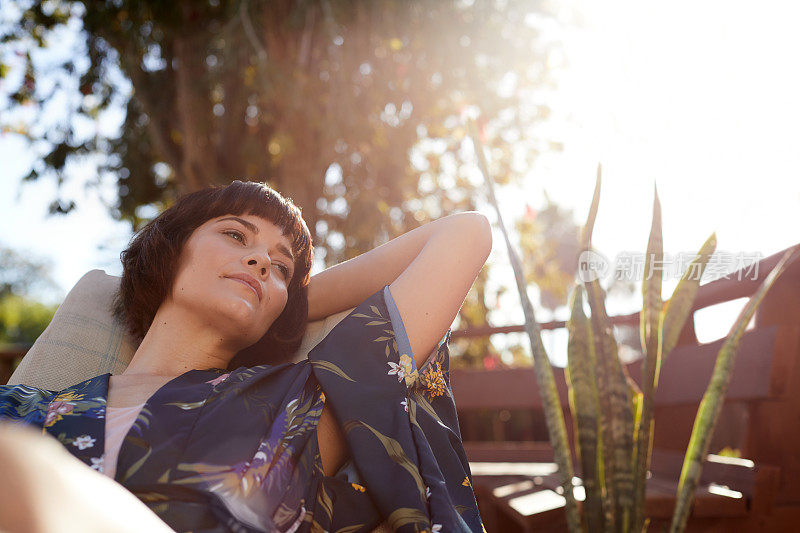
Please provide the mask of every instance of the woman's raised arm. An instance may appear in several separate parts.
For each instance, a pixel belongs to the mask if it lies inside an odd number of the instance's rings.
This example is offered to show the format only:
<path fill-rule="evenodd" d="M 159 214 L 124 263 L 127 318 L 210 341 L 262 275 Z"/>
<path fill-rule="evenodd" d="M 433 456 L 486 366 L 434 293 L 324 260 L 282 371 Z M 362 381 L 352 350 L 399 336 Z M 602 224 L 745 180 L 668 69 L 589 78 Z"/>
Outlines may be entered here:
<path fill-rule="evenodd" d="M 470 211 L 447 216 L 410 231 L 364 254 L 324 270 L 311 278 L 309 288 L 309 320 L 317 320 L 357 305 L 384 286 L 388 284 L 406 329 L 417 366 L 421 365 L 454 320 L 470 288 L 490 253 L 492 244 L 491 227 L 486 217 L 478 212 Z"/>

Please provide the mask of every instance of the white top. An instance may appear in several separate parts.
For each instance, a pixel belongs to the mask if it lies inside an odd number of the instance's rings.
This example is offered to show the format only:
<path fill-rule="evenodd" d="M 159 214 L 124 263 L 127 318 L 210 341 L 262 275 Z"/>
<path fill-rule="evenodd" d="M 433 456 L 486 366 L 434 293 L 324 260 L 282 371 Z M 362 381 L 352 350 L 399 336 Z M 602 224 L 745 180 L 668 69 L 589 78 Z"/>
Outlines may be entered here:
<path fill-rule="evenodd" d="M 115 477 L 118 455 L 122 442 L 138 415 L 145 403 L 139 405 L 128 407 L 106 407 L 106 419 L 105 448 L 103 462 L 103 473 L 113 479 Z"/>

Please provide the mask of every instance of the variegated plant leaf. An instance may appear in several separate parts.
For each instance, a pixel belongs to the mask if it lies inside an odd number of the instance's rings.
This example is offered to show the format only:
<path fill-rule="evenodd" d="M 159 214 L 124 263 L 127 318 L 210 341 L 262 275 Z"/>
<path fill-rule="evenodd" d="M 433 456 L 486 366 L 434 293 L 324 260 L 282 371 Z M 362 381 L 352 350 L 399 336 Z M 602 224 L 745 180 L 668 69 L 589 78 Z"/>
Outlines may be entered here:
<path fill-rule="evenodd" d="M 591 341 L 589 321 L 583 310 L 583 288 L 577 284 L 570 293 L 569 305 L 571 314 L 567 324 L 568 336 L 568 363 L 565 369 L 565 375 L 569 390 L 569 399 L 574 421 L 578 457 L 581 467 L 581 475 L 585 491 L 584 518 L 588 531 L 603 531 L 604 523 L 602 496 L 603 488 L 598 475 L 598 458 L 599 402 L 596 385 L 595 363 L 590 345 Z"/>
<path fill-rule="evenodd" d="M 711 379 L 699 406 L 681 472 L 676 498 L 676 503 L 670 527 L 670 533 L 679 533 L 685 530 L 692 503 L 702 470 L 702 464 L 708 453 L 709 447 L 731 378 L 737 353 L 746 328 L 759 305 L 776 280 L 790 263 L 800 255 L 800 244 L 787 250 L 743 308 L 732 327 L 717 356 Z"/>
<path fill-rule="evenodd" d="M 634 424 L 634 445 L 633 474 L 636 481 L 633 524 L 634 530 L 639 531 L 644 520 L 644 505 L 646 472 L 649 461 L 656 374 L 658 366 L 658 330 L 660 314 L 663 305 L 662 296 L 663 266 L 663 245 L 661 208 L 655 184 L 652 219 L 644 266 L 644 278 L 642 282 L 643 305 L 640 314 L 640 338 L 643 355 L 641 375 L 642 404 L 641 411 Z"/>

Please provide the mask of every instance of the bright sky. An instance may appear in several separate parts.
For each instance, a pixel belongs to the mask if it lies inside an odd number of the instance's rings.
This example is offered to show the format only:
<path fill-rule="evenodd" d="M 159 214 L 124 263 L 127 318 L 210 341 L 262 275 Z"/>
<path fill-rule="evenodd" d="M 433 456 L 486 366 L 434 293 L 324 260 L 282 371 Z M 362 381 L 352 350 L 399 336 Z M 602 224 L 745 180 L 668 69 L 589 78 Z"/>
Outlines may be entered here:
<path fill-rule="evenodd" d="M 507 190 L 502 196 L 508 224 L 523 212 L 525 202 L 539 207 L 544 187 L 555 202 L 572 209 L 580 222 L 585 218 L 593 188 L 597 162 L 604 164 L 603 188 L 593 244 L 611 259 L 620 251 L 645 251 L 651 216 L 653 183 L 657 181 L 663 213 L 665 253 L 695 252 L 712 231 L 717 231 L 719 251 L 766 256 L 797 243 L 800 200 L 800 76 L 796 66 L 800 37 L 795 26 L 800 17 L 800 6 L 788 2 L 678 1 L 668 3 L 616 0 L 599 3 L 585 0 L 564 3 L 561 28 L 566 49 L 558 92 L 546 95 L 555 117 L 539 130 L 544 137 L 564 142 L 564 152 L 541 157 L 526 179 L 524 194 Z M 20 187 L 19 179 L 27 173 L 31 156 L 13 134 L 0 135 L 0 242 L 54 260 L 54 275 L 65 291 L 85 272 L 96 267 L 118 274 L 117 256 L 128 240 L 127 227 L 109 219 L 103 206 L 90 194 L 75 214 L 47 219 L 44 215 L 54 187 L 48 182 Z M 522 315 L 512 291 L 504 302 L 509 322 L 521 323 Z M 506 264 L 505 246 L 498 232 L 490 261 Z M 610 312 L 633 312 L 640 301 L 610 303 Z M 91 177 L 83 175 L 69 187 L 78 188 Z M 670 295 L 676 279 L 665 283 L 665 296 Z"/>
<path fill-rule="evenodd" d="M 610 253 L 628 249 L 644 250 L 652 210 L 653 182 L 657 182 L 663 211 L 665 251 L 696 250 L 713 230 L 717 232 L 718 250 L 759 251 L 768 255 L 800 241 L 797 225 L 800 202 L 800 98 L 800 71 L 796 68 L 800 39 L 794 23 L 800 15 L 800 5 L 766 0 L 760 3 L 695 1 L 691 2 L 576 1 L 587 23 L 584 30 L 568 31 L 565 37 L 568 67 L 552 105 L 567 119 L 553 129 L 564 135 L 565 153 L 546 158 L 531 175 L 530 187 L 544 186 L 554 199 L 584 216 L 590 202 L 597 161 L 604 164 L 604 188 L 595 232 L 597 248 Z"/>
<path fill-rule="evenodd" d="M 556 117 L 541 132 L 565 143 L 564 152 L 541 157 L 526 179 L 526 194 L 508 190 L 501 201 L 509 213 L 522 214 L 525 202 L 540 206 L 543 187 L 556 203 L 571 209 L 580 223 L 585 220 L 593 191 L 598 161 L 604 166 L 600 207 L 594 233 L 594 246 L 611 259 L 623 251 L 645 252 L 652 213 L 653 185 L 656 181 L 662 208 L 665 253 L 696 252 L 711 233 L 717 231 L 717 250 L 749 257 L 765 257 L 800 242 L 800 97 L 800 71 L 796 68 L 800 39 L 795 23 L 800 17 L 800 5 L 783 2 L 680 1 L 664 2 L 574 0 L 561 16 L 582 23 L 581 27 L 562 25 L 567 66 L 560 76 L 559 90 L 547 98 Z M 719 311 L 705 335 L 707 341 L 725 335 L 742 304 Z M 612 313 L 632 312 L 641 307 L 641 298 L 608 304 Z M 523 321 L 513 292 L 503 301 L 513 312 L 514 324 Z M 504 260 L 505 246 L 497 232 L 491 260 Z M 678 279 L 665 280 L 664 296 L 669 297 Z M 563 345 L 564 339 L 553 339 L 553 346 Z M 703 334 L 698 312 L 698 335 Z M 557 364 L 565 361 L 551 352 Z M 538 320 L 550 319 L 543 311 Z"/>

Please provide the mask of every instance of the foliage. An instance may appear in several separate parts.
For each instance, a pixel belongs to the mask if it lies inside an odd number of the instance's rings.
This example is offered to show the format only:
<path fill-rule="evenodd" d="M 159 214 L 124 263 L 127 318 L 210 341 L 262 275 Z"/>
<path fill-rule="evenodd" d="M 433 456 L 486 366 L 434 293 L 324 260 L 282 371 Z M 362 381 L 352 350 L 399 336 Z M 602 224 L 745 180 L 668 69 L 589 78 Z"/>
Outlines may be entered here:
<path fill-rule="evenodd" d="M 38 258 L 30 258 L 11 248 L 0 244 L 0 300 L 14 294 L 19 295 L 28 294 L 35 290 L 54 290 L 56 286 L 49 272 L 52 267 L 50 263 Z"/>
<path fill-rule="evenodd" d="M 46 305 L 36 301 L 16 295 L 8 295 L 0 299 L 0 344 L 32 344 L 49 324 L 58 305 Z"/>
<path fill-rule="evenodd" d="M 57 307 L 56 305 L 46 305 L 30 297 L 35 291 L 54 290 L 56 286 L 51 277 L 50 272 L 51 264 L 40 259 L 23 256 L 21 252 L 6 246 L 0 245 L 0 344 L 24 344 L 33 343 L 48 325 Z"/>
<path fill-rule="evenodd" d="M 651 229 L 644 269 L 643 306 L 640 315 L 641 345 L 644 354 L 641 389 L 629 378 L 620 362 L 618 350 L 605 313 L 605 295 L 596 276 L 583 274 L 571 293 L 571 316 L 568 322 L 569 340 L 567 377 L 570 405 L 575 423 L 576 444 L 586 495 L 581 529 L 592 531 L 645 531 L 649 522 L 644 515 L 646 474 L 652 452 L 654 400 L 661 366 L 677 343 L 679 334 L 691 312 L 703 273 L 716 247 L 716 235 L 712 234 L 689 265 L 668 301 L 661 301 L 662 269 L 658 267 L 663 256 L 662 243 L 661 210 L 656 190 Z M 738 317 L 718 355 L 713 375 L 699 408 L 682 469 L 671 531 L 677 533 L 684 530 L 702 467 L 732 372 L 735 355 L 747 324 L 766 293 L 785 267 L 800 250 L 799 246 L 788 251 L 767 277 Z M 582 233 L 581 250 L 590 251 L 593 228 L 598 208 L 601 178 L 599 166 L 597 182 L 587 222 Z M 584 314 L 584 293 L 591 309 L 591 319 Z"/>
<path fill-rule="evenodd" d="M 550 199 L 545 190 L 545 204 L 543 208 L 536 211 L 527 206 L 526 215 L 516 222 L 517 233 L 522 236 L 520 243 L 520 250 L 525 271 L 526 282 L 539 288 L 541 306 L 552 311 L 566 304 L 569 289 L 576 274 L 577 262 L 579 251 L 579 227 L 574 221 L 571 211 L 563 209 Z"/>
<path fill-rule="evenodd" d="M 40 156 L 26 180 L 50 177 L 60 182 L 70 179 L 70 166 L 77 162 L 96 167 L 97 183 L 116 183 L 118 196 L 111 213 L 138 228 L 183 192 L 236 178 L 266 181 L 300 205 L 314 237 L 318 257 L 328 266 L 349 259 L 434 218 L 476 208 L 476 190 L 461 146 L 466 134 L 458 119 L 465 106 L 481 102 L 484 142 L 494 154 L 492 172 L 500 185 L 518 180 L 518 168 L 529 167 L 541 151 L 557 149 L 532 129 L 548 117 L 548 107 L 532 102 L 531 94 L 552 85 L 548 70 L 557 63 L 559 43 L 548 36 L 546 3 L 512 0 L 502 2 L 309 0 L 305 1 L 190 0 L 30 1 L 9 5 L 0 32 L 1 124 L 5 131 L 22 132 Z M 487 315 L 482 285 L 468 301 L 461 319 L 473 325 Z M 77 203 L 62 193 L 50 204 L 52 213 L 69 212 Z M 510 149 L 500 136 L 522 139 Z M 477 344 L 468 348 L 476 358 L 484 347 Z"/>

